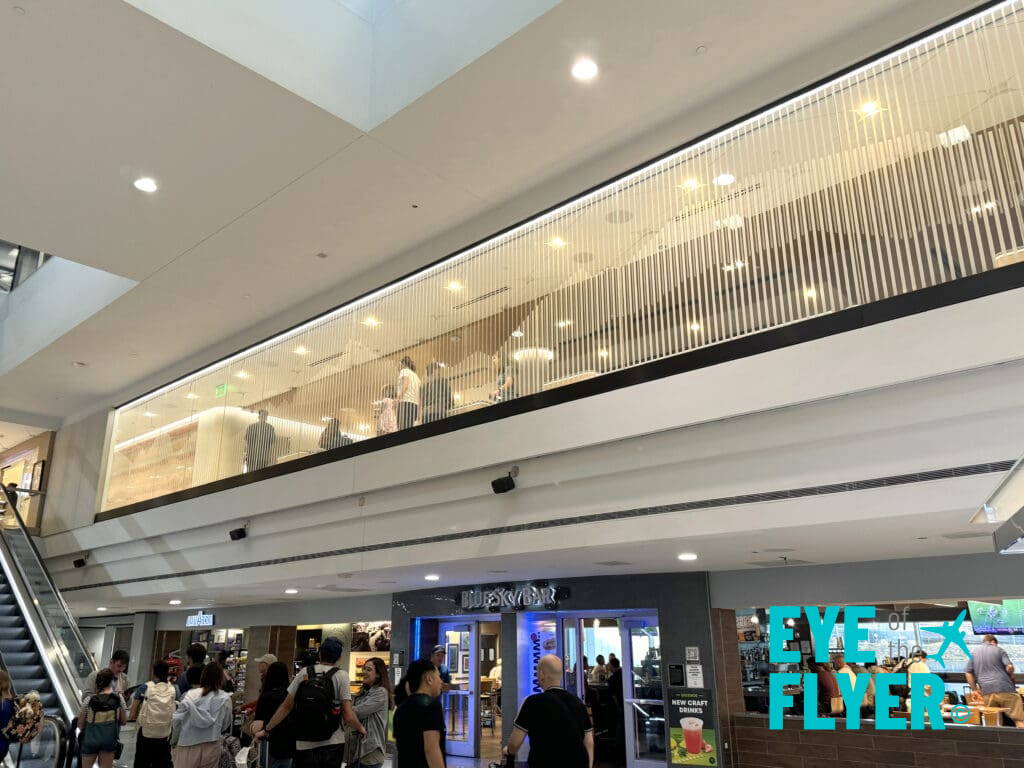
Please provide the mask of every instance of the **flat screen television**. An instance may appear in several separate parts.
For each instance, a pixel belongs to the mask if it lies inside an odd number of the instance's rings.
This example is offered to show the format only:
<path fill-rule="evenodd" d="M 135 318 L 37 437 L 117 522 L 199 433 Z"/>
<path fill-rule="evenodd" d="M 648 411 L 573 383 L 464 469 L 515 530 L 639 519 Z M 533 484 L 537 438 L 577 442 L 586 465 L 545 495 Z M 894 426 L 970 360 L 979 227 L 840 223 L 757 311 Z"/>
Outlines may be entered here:
<path fill-rule="evenodd" d="M 968 605 L 974 634 L 979 635 L 987 634 L 998 635 L 1024 635 L 1024 600 L 1015 599 L 1003 601 L 1002 605 L 998 604 L 976 601 L 968 601 Z"/>

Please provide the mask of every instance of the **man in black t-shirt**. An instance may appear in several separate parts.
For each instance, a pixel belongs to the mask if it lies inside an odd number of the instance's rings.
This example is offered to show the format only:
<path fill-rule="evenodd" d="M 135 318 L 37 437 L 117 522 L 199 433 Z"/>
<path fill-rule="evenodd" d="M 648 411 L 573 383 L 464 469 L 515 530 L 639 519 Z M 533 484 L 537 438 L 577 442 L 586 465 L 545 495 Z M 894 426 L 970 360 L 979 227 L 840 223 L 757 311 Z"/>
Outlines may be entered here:
<path fill-rule="evenodd" d="M 529 696 L 524 702 L 515 720 L 513 732 L 503 753 L 515 755 L 528 735 L 530 740 L 528 764 L 531 768 L 592 768 L 594 757 L 593 728 L 585 706 L 580 700 L 561 687 L 563 669 L 561 660 L 556 655 L 544 655 L 537 666 L 537 681 L 544 692 Z"/>
<path fill-rule="evenodd" d="M 442 692 L 442 682 L 437 668 L 429 660 L 417 660 L 410 665 L 406 678 L 411 695 L 399 706 L 394 715 L 393 728 L 399 765 L 403 768 L 445 768 L 445 719 L 444 710 L 439 700 Z"/>

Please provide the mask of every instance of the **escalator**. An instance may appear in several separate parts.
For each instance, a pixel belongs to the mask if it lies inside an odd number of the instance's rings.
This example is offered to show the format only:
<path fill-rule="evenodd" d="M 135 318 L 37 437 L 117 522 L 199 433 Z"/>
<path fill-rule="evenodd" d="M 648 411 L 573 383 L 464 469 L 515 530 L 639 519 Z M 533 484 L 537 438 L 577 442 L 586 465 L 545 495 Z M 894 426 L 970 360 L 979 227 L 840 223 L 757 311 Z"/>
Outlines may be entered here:
<path fill-rule="evenodd" d="M 35 741 L 23 746 L 12 744 L 8 762 L 26 768 L 72 768 L 75 750 L 75 722 L 80 705 L 83 680 L 96 669 L 72 614 L 58 591 L 17 511 L 18 494 L 10 488 L 1 487 L 7 510 L 0 523 L 0 664 L 11 677 L 15 695 L 38 691 L 46 717 L 43 732 Z"/>

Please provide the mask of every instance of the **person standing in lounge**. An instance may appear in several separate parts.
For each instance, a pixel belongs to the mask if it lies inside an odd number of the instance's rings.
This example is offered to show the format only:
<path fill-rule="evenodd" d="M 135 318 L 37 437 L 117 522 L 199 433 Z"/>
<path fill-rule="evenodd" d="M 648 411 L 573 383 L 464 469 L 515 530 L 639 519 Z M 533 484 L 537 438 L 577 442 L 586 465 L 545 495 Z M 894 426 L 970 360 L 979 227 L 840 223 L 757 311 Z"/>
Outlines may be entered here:
<path fill-rule="evenodd" d="M 452 396 L 451 387 L 439 364 L 431 361 L 426 368 L 426 376 L 423 382 L 421 392 L 422 420 L 424 424 L 446 418 L 452 405 Z"/>
<path fill-rule="evenodd" d="M 258 414 L 258 421 L 248 426 L 245 432 L 245 462 L 247 471 L 251 472 L 270 466 L 275 463 L 274 449 L 276 434 L 274 427 L 267 422 L 269 413 L 266 409 L 259 409 Z"/>
<path fill-rule="evenodd" d="M 415 365 L 410 357 L 404 356 L 401 361 L 397 390 L 398 409 L 397 413 L 398 429 L 402 430 L 410 428 L 415 425 L 419 410 L 421 381 L 415 369 Z"/>
<path fill-rule="evenodd" d="M 1007 708 L 1006 714 L 1015 724 L 1017 728 L 1024 728 L 1024 706 L 1020 695 L 1015 690 L 1014 667 L 1005 650 L 999 647 L 997 639 L 992 635 L 988 634 L 983 637 L 983 643 L 974 649 L 965 667 L 966 679 L 972 690 L 984 696 L 984 706 Z"/>
<path fill-rule="evenodd" d="M 516 398 L 516 379 L 514 369 L 506 357 L 496 353 L 492 358 L 492 364 L 496 372 L 496 389 L 490 393 L 490 400 L 496 403 L 510 400 Z"/>

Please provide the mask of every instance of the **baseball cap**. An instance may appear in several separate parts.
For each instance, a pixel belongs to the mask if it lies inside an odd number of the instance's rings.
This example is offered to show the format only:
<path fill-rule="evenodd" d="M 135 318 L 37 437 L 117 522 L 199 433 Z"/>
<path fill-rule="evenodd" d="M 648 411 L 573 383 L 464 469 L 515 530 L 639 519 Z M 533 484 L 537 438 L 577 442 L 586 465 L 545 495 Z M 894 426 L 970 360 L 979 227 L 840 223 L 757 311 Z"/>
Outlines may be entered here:
<path fill-rule="evenodd" d="M 258 663 L 270 665 L 277 662 L 278 658 L 273 654 L 267 653 L 258 659 Z"/>
<path fill-rule="evenodd" d="M 333 662 L 338 660 L 341 656 L 343 652 L 343 644 L 341 640 L 335 637 L 331 636 L 323 640 L 320 647 L 320 656 L 321 660 Z"/>
<path fill-rule="evenodd" d="M 446 649 L 444 645 L 439 645 L 434 646 L 432 650 L 431 655 L 438 653 L 446 653 Z"/>

